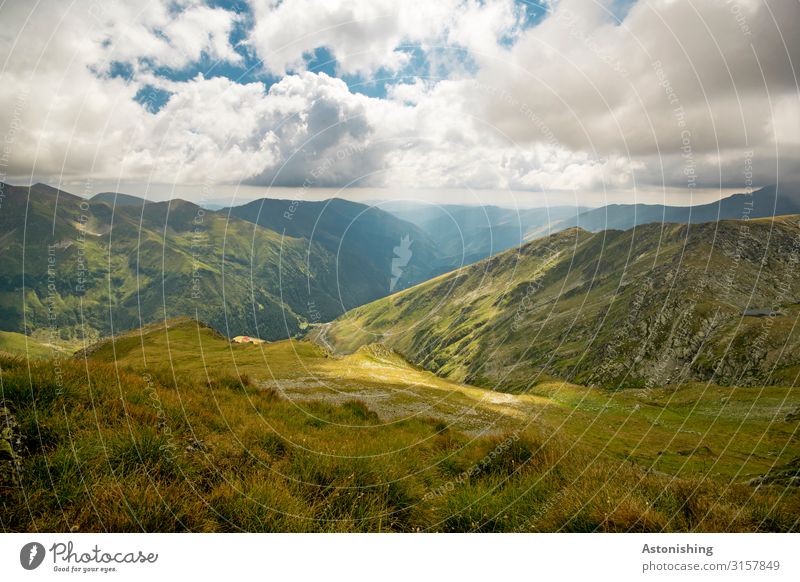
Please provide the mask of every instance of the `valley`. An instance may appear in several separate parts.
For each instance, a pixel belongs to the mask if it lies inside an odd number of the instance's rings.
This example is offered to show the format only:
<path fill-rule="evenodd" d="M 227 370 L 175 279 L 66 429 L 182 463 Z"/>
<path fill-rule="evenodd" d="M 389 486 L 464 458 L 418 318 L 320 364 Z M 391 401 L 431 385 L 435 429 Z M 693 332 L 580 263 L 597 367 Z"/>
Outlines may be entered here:
<path fill-rule="evenodd" d="M 7 534 L 3 579 L 113 573 L 118 581 L 266 577 L 349 582 L 374 579 L 513 582 L 525 578 L 604 581 L 687 578 L 798 579 L 795 555 L 800 524 L 800 137 L 800 1 L 552 0 L 150 0 L 146 2 L 0 0 L 0 532 Z"/>

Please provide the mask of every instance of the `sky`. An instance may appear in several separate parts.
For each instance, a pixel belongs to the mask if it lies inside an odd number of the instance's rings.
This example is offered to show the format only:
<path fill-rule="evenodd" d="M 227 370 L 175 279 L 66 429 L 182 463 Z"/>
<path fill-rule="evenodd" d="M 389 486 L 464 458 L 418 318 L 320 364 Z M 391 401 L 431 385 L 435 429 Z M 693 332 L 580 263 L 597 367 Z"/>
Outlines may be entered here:
<path fill-rule="evenodd" d="M 245 200 L 263 196 L 318 199 L 332 195 L 363 200 L 406 199 L 529 206 L 620 202 L 703 203 L 727 194 L 778 182 L 800 182 L 800 34 L 800 3 L 790 0 L 570 0 L 535 2 L 507 0 L 154 0 L 135 3 L 111 0 L 7 0 L 0 5 L 0 180 L 16 184 L 44 182 L 84 196 L 101 191 L 120 191 L 161 199 L 177 196 L 199 202 Z"/>

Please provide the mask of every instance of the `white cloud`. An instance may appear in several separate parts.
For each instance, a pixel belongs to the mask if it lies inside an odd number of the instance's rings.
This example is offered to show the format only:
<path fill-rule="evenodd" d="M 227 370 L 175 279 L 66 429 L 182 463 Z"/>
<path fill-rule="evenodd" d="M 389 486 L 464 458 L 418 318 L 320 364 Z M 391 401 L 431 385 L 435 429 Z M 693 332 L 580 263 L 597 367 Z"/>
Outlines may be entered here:
<path fill-rule="evenodd" d="M 92 3 L 88 11 L 98 25 L 97 30 L 103 50 L 103 65 L 113 61 L 129 62 L 138 67 L 150 65 L 181 69 L 199 60 L 204 53 L 213 61 L 241 62 L 241 57 L 230 44 L 229 36 L 239 17 L 235 13 L 219 8 L 211 8 L 196 0 L 182 0 L 175 3 L 162 2 L 130 3 Z"/>
<path fill-rule="evenodd" d="M 204 143 L 214 141 L 213 124 L 203 122 L 204 104 L 186 97 L 191 94 L 192 83 L 185 84 L 183 99 L 194 108 L 182 114 L 196 118 L 205 135 L 186 136 L 186 142 L 177 147 L 175 134 L 158 133 L 162 124 L 134 100 L 136 94 L 152 76 L 145 69 L 163 66 L 183 69 L 205 54 L 211 58 L 236 61 L 239 57 L 227 40 L 236 15 L 219 9 L 212 9 L 195 2 L 170 3 L 149 2 L 139 7 L 125 3 L 79 1 L 71 4 L 48 2 L 28 6 L 23 3 L 6 3 L 0 11 L 4 25 L 0 43 L 8 59 L 0 75 L 0 129 L 16 126 L 4 170 L 7 175 L 57 182 L 60 176 L 116 177 L 130 166 L 138 179 L 146 179 L 155 168 L 173 167 L 172 173 L 180 174 L 180 167 L 192 166 L 192 160 L 168 156 L 177 149 L 189 153 L 210 149 Z M 133 81 L 108 75 L 114 62 L 128 63 L 137 73 Z M 219 153 L 232 156 L 229 165 L 241 157 L 235 146 Z"/>
<path fill-rule="evenodd" d="M 276 74 L 284 74 L 290 70 L 304 70 L 306 58 L 317 48 L 326 47 L 335 58 L 339 73 L 348 74 L 371 74 L 380 69 L 398 71 L 410 63 L 410 53 L 403 48 L 409 45 L 447 45 L 464 48 L 480 55 L 488 55 L 497 52 L 501 39 L 515 33 L 519 27 L 522 9 L 511 0 L 436 0 L 407 0 L 400 2 L 393 0 L 297 0 L 289 2 L 278 2 L 274 0 L 250 0 L 256 23 L 247 41 L 256 51 L 266 69 Z"/>
<path fill-rule="evenodd" d="M 200 2 L 96 3 L 83 0 L 70 4 L 52 1 L 35 6 L 9 2 L 0 7 L 0 47 L 7 60 L 0 74 L 0 133 L 14 137 L 1 170 L 11 176 L 56 182 L 59 175 L 186 184 L 203 182 L 273 184 L 281 186 L 367 186 L 620 191 L 644 183 L 686 186 L 686 159 L 681 155 L 682 131 L 687 128 L 700 184 L 741 184 L 745 151 L 754 151 L 753 169 L 757 184 L 775 181 L 777 165 L 795 179 L 800 168 L 800 146 L 797 135 L 798 90 L 792 64 L 800 61 L 800 38 L 789 30 L 800 14 L 798 4 L 712 1 L 700 3 L 655 1 L 635 4 L 621 26 L 599 2 L 562 0 L 545 21 L 523 32 L 521 7 L 509 1 L 456 0 L 395 2 L 386 0 L 254 2 L 252 27 L 246 40 L 269 72 L 285 74 L 267 90 L 263 83 L 197 75 L 186 81 L 158 75 L 158 68 L 188 69 L 202 57 L 243 64 L 229 36 L 242 17 Z M 322 46 L 334 54 L 339 72 L 367 75 L 379 69 L 402 71 L 408 66 L 407 42 L 425 47 L 433 73 L 446 68 L 445 78 L 424 75 L 390 84 L 385 99 L 356 94 L 342 80 L 304 70 L 307 55 Z M 149 85 L 170 92 L 169 100 L 157 112 L 149 111 L 133 98 Z M 113 62 L 129 63 L 131 79 L 110 76 Z"/>
<path fill-rule="evenodd" d="M 762 183 L 774 180 L 774 141 L 783 137 L 772 131 L 776 100 L 784 99 L 798 106 L 798 91 L 793 63 L 800 62 L 800 38 L 790 28 L 800 17 L 800 6 L 796 3 L 764 3 L 711 0 L 704 2 L 642 1 L 633 6 L 621 26 L 595 2 L 563 0 L 544 23 L 524 33 L 508 54 L 508 60 L 483 67 L 478 76 L 483 90 L 483 109 L 488 120 L 520 144 L 540 141 L 544 124 L 559 143 L 570 150 L 635 158 L 648 166 L 640 178 L 658 184 L 662 170 L 674 185 L 686 184 L 680 150 L 686 130 L 690 131 L 692 152 L 698 161 L 717 159 L 720 163 L 701 163 L 699 178 L 709 184 L 719 182 L 721 170 L 741 164 L 745 151 L 756 150 L 755 169 Z M 722 182 L 740 180 L 739 173 L 723 172 Z M 521 108 L 536 115 L 537 123 L 530 123 Z"/>

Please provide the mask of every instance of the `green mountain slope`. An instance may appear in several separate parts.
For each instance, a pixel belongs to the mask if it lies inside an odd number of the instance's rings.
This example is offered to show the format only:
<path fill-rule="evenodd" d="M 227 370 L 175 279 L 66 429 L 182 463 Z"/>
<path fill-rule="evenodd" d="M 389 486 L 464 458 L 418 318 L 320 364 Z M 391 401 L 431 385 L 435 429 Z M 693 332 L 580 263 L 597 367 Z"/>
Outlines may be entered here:
<path fill-rule="evenodd" d="M 51 328 L 63 338 L 104 335 L 114 330 L 133 328 L 147 322 L 183 315 L 198 316 L 230 335 L 244 333 L 270 339 L 297 333 L 308 319 L 329 319 L 342 312 L 336 290 L 335 256 L 322 246 L 272 232 L 221 213 L 210 212 L 182 200 L 141 205 L 123 204 L 114 207 L 103 201 L 88 201 L 43 185 L 27 188 L 4 186 L 6 195 L 0 215 L 0 328 L 22 333 Z M 309 254 L 320 268 L 311 273 L 307 263 Z"/>
<path fill-rule="evenodd" d="M 31 338 L 19 333 L 13 332 L 0 331 L 0 352 L 23 356 L 30 359 L 49 358 L 56 356 L 67 356 L 75 351 L 75 347 L 68 344 L 69 343 L 48 344 L 40 340 L 44 338 Z"/>
<path fill-rule="evenodd" d="M 692 380 L 731 384 L 794 383 L 800 368 L 800 334 L 794 324 L 800 312 L 800 279 L 797 268 L 800 255 L 800 216 L 742 222 L 726 221 L 698 225 L 652 224 L 625 231 L 606 231 L 594 234 L 574 228 L 528 244 L 357 309 L 313 332 L 315 340 L 345 353 L 378 340 L 412 361 L 451 379 L 513 391 L 524 390 L 550 377 L 609 387 L 651 387 Z"/>
<path fill-rule="evenodd" d="M 91 200 L 94 202 L 104 202 L 116 207 L 125 206 L 134 207 L 140 210 L 147 202 L 145 199 L 135 196 L 122 193 L 112 192 L 103 192 L 92 196 Z"/>
<path fill-rule="evenodd" d="M 421 282 L 453 268 L 449 263 L 443 265 L 443 258 L 435 242 L 424 232 L 412 224 L 378 208 L 336 198 L 320 202 L 279 200 L 266 198 L 221 211 L 276 232 L 299 238 L 320 246 L 336 257 L 335 269 L 336 281 L 328 291 L 338 295 L 345 310 L 360 305 Z M 328 268 L 311 255 L 308 262 L 309 269 L 315 271 Z"/>

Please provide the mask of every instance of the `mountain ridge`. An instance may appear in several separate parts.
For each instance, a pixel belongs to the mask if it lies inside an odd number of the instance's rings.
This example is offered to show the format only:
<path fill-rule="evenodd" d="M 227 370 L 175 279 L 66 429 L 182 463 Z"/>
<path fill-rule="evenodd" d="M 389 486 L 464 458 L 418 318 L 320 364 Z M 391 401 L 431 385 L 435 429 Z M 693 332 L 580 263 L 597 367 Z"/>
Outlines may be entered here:
<path fill-rule="evenodd" d="M 159 318 L 183 315 L 199 316 L 230 336 L 242 333 L 270 338 L 297 334 L 310 316 L 311 297 L 302 290 L 308 280 L 326 279 L 314 287 L 313 311 L 326 318 L 342 312 L 337 297 L 323 290 L 336 288 L 329 273 L 310 273 L 305 264 L 307 252 L 318 254 L 321 263 L 334 264 L 335 258 L 323 248 L 256 227 L 247 222 L 205 210 L 190 202 L 178 200 L 149 203 L 139 208 L 89 200 L 50 188 L 7 186 L 0 226 L 7 235 L 0 242 L 5 267 L 0 275 L 0 324 L 5 330 L 26 333 L 51 326 L 48 314 L 52 313 L 59 334 L 74 337 L 105 335 L 123 329 L 131 329 Z M 27 210 L 27 221 L 20 220 Z"/>
<path fill-rule="evenodd" d="M 333 348 L 346 353 L 366 343 L 382 342 L 411 361 L 448 378 L 507 391 L 523 391 L 540 381 L 554 378 L 612 388 L 656 386 L 681 381 L 710 381 L 726 384 L 791 383 L 800 369 L 800 338 L 792 323 L 800 313 L 800 279 L 795 274 L 800 236 L 800 215 L 769 219 L 696 224 L 643 225 L 626 231 L 613 230 L 594 233 L 575 228 L 538 240 L 354 310 L 311 334 L 314 339 L 321 335 Z M 746 314 L 748 309 L 778 306 L 780 314 L 767 320 Z"/>
<path fill-rule="evenodd" d="M 579 226 L 591 231 L 614 229 L 624 230 L 643 224 L 660 222 L 673 223 L 689 223 L 694 224 L 719 220 L 761 218 L 800 213 L 800 188 L 792 184 L 784 184 L 780 188 L 776 185 L 769 185 L 755 190 L 749 193 L 737 193 L 708 204 L 689 206 L 673 206 L 653 204 L 612 204 L 584 212 L 577 216 L 574 221 L 562 221 L 559 226 Z"/>
<path fill-rule="evenodd" d="M 114 192 L 100 193 L 89 200 L 43 184 L 21 187 L 2 184 L 4 196 L 0 219 L 3 270 L 0 274 L 0 329 L 28 334 L 50 326 L 48 313 L 54 313 L 62 339 L 93 338 L 142 325 L 162 317 L 199 316 L 227 335 L 251 335 L 272 339 L 298 334 L 309 322 L 328 321 L 348 310 L 441 272 L 438 253 L 423 231 L 385 212 L 341 199 L 318 203 L 304 203 L 295 210 L 289 233 L 278 224 L 257 225 L 253 220 L 270 216 L 281 219 L 284 201 L 255 201 L 236 210 L 212 211 L 180 198 L 157 202 Z M 281 215 L 265 212 L 253 219 L 247 211 L 281 208 Z"/>

